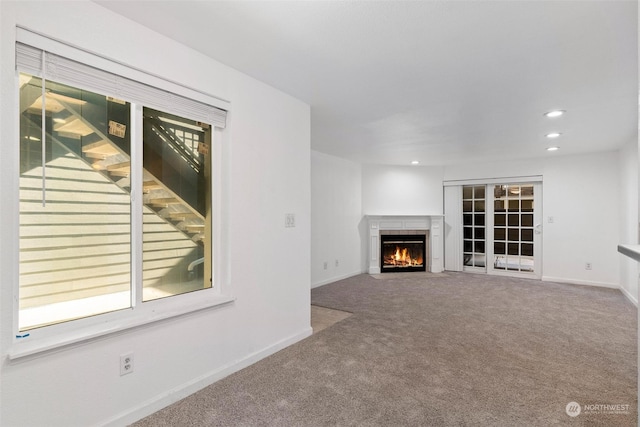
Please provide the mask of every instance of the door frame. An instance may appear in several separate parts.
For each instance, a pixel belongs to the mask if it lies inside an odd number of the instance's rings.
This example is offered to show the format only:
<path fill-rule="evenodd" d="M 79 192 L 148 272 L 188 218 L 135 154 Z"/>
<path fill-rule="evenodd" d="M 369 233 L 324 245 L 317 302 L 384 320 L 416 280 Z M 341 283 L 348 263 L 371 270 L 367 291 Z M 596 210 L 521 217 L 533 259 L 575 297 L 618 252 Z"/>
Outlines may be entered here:
<path fill-rule="evenodd" d="M 463 271 L 525 278 L 541 280 L 543 271 L 542 255 L 543 235 L 543 177 L 539 175 L 476 179 L 452 180 L 443 181 L 444 190 L 445 226 L 446 231 L 445 246 L 445 269 L 452 271 Z M 534 184 L 534 272 L 526 273 L 495 269 L 493 261 L 494 255 L 494 206 L 493 185 L 517 185 L 520 184 Z M 486 262 L 485 268 L 473 267 L 465 267 L 463 261 L 463 236 L 462 187 L 468 185 L 485 185 L 486 218 L 485 223 L 485 250 Z M 487 198 L 489 191 L 492 195 L 491 200 Z"/>

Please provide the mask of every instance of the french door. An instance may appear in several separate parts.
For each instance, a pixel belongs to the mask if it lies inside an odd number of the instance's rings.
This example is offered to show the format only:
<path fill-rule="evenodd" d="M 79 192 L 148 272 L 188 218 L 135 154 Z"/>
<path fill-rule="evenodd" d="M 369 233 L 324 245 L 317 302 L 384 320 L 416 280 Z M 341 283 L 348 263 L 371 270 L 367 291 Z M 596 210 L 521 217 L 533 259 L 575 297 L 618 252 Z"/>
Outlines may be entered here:
<path fill-rule="evenodd" d="M 463 251 L 463 267 L 465 271 L 486 272 L 490 274 L 500 274 L 536 278 L 541 278 L 541 235 L 542 231 L 540 202 L 541 198 L 541 183 L 505 183 L 503 184 L 471 185 L 462 187 Z"/>

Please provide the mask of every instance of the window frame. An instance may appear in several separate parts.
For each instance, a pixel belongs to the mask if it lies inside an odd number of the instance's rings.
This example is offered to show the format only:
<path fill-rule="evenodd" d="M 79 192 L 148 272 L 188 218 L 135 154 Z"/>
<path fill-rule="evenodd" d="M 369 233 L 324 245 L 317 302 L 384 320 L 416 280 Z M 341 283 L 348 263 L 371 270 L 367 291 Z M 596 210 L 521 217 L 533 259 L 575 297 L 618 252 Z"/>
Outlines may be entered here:
<path fill-rule="evenodd" d="M 222 158 L 224 154 L 223 144 L 227 137 L 221 128 L 212 124 L 211 135 L 212 174 L 210 183 L 212 214 L 211 264 L 213 287 L 166 298 L 136 303 L 136 299 L 143 300 L 135 294 L 142 289 L 142 176 L 142 108 L 146 106 L 182 116 L 185 112 L 167 110 L 166 106 L 157 105 L 152 102 L 142 104 L 124 99 L 131 102 L 132 130 L 131 158 L 137 162 L 132 168 L 131 213 L 132 240 L 131 245 L 132 256 L 131 275 L 132 307 L 102 314 L 19 332 L 19 279 L 13 282 L 13 332 L 12 343 L 8 354 L 10 359 L 28 356 L 58 348 L 92 340 L 129 329 L 231 303 L 235 300 L 229 289 L 229 276 L 226 269 L 228 249 L 223 243 L 222 216 L 226 217 L 226 212 L 223 182 L 227 176 Z M 21 28 L 17 28 L 17 41 L 95 68 L 186 98 L 228 111 L 231 105 L 226 101 L 150 74 Z M 14 111 L 19 111 L 19 75 L 22 70 L 15 66 L 15 100 Z M 99 89 L 78 85 L 71 81 L 59 82 L 109 96 L 114 94 L 102 93 Z M 16 231 L 12 247 L 19 248 L 19 238 Z M 19 264 L 15 264 L 13 277 L 19 278 Z"/>

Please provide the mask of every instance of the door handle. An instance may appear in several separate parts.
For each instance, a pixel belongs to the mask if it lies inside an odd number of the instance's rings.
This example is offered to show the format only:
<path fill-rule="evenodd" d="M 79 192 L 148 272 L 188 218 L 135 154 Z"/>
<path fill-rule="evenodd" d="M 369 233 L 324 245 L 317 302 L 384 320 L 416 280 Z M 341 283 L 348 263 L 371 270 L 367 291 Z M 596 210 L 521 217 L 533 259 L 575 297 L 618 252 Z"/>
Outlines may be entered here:
<path fill-rule="evenodd" d="M 542 230 L 542 225 L 543 224 L 539 223 L 535 225 L 534 230 L 535 234 L 541 234 Z"/>

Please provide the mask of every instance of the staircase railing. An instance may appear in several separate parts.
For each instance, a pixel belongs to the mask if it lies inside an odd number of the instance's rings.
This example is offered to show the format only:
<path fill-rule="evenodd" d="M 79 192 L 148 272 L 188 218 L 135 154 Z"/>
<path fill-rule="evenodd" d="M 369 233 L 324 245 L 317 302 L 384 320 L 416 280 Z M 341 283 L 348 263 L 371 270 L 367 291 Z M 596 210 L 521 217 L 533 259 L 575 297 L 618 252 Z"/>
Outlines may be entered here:
<path fill-rule="evenodd" d="M 171 130 L 175 131 L 177 129 L 189 132 L 188 128 L 183 128 L 177 125 L 169 126 L 156 117 L 148 115 L 144 117 L 157 135 L 173 149 L 177 151 L 183 158 L 196 172 L 200 171 L 201 164 L 199 156 L 195 156 L 192 150 L 179 138 Z"/>

